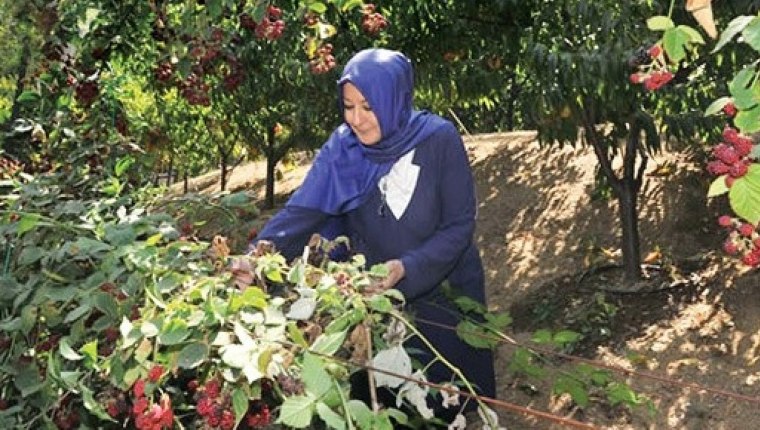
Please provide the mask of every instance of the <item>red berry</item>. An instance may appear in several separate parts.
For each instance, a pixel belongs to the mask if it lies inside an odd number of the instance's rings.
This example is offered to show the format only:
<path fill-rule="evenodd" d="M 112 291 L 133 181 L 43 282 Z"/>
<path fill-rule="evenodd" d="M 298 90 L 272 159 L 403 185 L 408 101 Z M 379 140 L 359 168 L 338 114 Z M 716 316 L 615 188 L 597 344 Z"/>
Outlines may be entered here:
<path fill-rule="evenodd" d="M 737 114 L 737 109 L 734 103 L 730 102 L 723 106 L 723 112 L 729 117 L 733 117 Z"/>
<path fill-rule="evenodd" d="M 743 236 L 747 237 L 751 237 L 754 231 L 755 231 L 755 227 L 751 224 L 747 223 L 743 223 L 738 229 L 739 233 Z"/>
<path fill-rule="evenodd" d="M 728 215 L 723 215 L 718 218 L 718 224 L 723 227 L 731 227 L 733 223 L 733 218 Z"/>
<path fill-rule="evenodd" d="M 662 52 L 662 48 L 658 45 L 655 45 L 651 47 L 648 52 L 651 58 L 655 58 L 659 56 Z"/>
<path fill-rule="evenodd" d="M 726 253 L 730 255 L 734 255 L 738 253 L 738 247 L 731 239 L 727 239 L 724 243 L 723 248 Z"/>
<path fill-rule="evenodd" d="M 156 365 L 149 371 L 148 378 L 151 382 L 155 383 L 159 381 L 164 372 L 164 368 L 160 365 Z"/>

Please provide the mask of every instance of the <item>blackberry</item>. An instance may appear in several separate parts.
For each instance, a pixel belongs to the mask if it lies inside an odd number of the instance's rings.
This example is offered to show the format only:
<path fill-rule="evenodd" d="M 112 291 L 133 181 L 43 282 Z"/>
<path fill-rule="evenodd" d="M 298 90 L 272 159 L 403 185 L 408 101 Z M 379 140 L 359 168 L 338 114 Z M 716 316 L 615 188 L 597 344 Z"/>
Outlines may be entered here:
<path fill-rule="evenodd" d="M 648 47 L 640 47 L 628 58 L 628 65 L 633 68 L 635 68 L 648 63 L 652 60 L 651 59 Z"/>

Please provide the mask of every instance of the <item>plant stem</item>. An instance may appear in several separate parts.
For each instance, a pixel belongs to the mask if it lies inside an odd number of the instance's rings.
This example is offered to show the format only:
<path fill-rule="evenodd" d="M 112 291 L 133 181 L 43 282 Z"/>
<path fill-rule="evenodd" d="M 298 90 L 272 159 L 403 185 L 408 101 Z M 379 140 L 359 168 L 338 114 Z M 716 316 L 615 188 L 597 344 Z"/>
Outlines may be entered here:
<path fill-rule="evenodd" d="M 469 392 L 475 396 L 474 397 L 478 404 L 484 411 L 487 407 L 483 401 L 478 397 L 476 391 L 468 379 L 464 375 L 461 370 L 448 361 L 415 326 L 405 319 L 402 315 L 395 311 L 391 311 L 389 314 L 403 322 L 407 327 L 409 329 L 420 338 L 425 345 L 435 354 L 437 358 L 457 376 L 464 384 Z M 498 423 L 491 422 L 491 416 L 483 412 L 483 415 L 489 423 L 490 426 L 494 426 Z"/>

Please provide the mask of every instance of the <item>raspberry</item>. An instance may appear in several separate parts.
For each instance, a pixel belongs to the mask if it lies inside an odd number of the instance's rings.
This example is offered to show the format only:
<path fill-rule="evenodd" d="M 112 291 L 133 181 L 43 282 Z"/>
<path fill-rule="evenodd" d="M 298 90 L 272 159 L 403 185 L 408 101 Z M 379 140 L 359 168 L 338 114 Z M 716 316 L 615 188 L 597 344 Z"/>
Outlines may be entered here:
<path fill-rule="evenodd" d="M 649 52 L 648 52 L 651 58 L 655 58 L 659 56 L 662 52 L 662 48 L 658 45 L 653 45 L 649 50 Z"/>
<path fill-rule="evenodd" d="M 742 236 L 747 237 L 751 237 L 754 231 L 755 231 L 755 227 L 751 224 L 747 223 L 743 223 L 738 229 L 739 232 Z"/>
<path fill-rule="evenodd" d="M 219 396 L 221 388 L 218 380 L 211 380 L 206 383 L 204 387 L 206 394 L 209 398 L 216 398 Z"/>
<path fill-rule="evenodd" d="M 733 218 L 727 215 L 723 215 L 718 218 L 718 224 L 723 227 L 731 227 L 733 223 Z"/>
<path fill-rule="evenodd" d="M 638 84 L 642 82 L 642 75 L 638 73 L 632 73 L 629 78 L 630 82 L 634 84 Z"/>
<path fill-rule="evenodd" d="M 739 161 L 740 157 L 734 148 L 724 143 L 722 143 L 717 145 L 713 150 L 713 155 L 718 159 L 727 165 L 731 165 Z"/>
<path fill-rule="evenodd" d="M 149 371 L 148 378 L 151 382 L 155 383 L 159 381 L 164 372 L 164 368 L 160 365 L 156 365 Z"/>
<path fill-rule="evenodd" d="M 730 239 L 729 239 L 724 242 L 723 248 L 726 253 L 730 255 L 734 255 L 738 253 L 738 246 Z"/>
<path fill-rule="evenodd" d="M 736 151 L 739 155 L 743 157 L 748 155 L 751 153 L 754 146 L 753 142 L 749 138 L 738 137 L 736 141 L 732 143 Z"/>
<path fill-rule="evenodd" d="M 723 175 L 729 172 L 730 167 L 721 161 L 715 160 L 708 162 L 707 167 L 708 172 L 714 175 L 718 176 Z"/>
<path fill-rule="evenodd" d="M 224 410 L 222 413 L 219 426 L 224 430 L 231 430 L 234 428 L 236 420 L 235 419 L 234 413 L 228 410 Z"/>
<path fill-rule="evenodd" d="M 729 188 L 731 187 L 736 179 L 735 177 L 727 175 L 726 177 L 725 175 L 725 185 Z"/>
<path fill-rule="evenodd" d="M 732 165 L 729 171 L 729 175 L 734 178 L 739 178 L 743 176 L 747 173 L 748 169 L 748 165 L 744 163 L 737 163 L 733 165 Z"/>
<path fill-rule="evenodd" d="M 148 402 L 147 398 L 143 397 L 140 397 L 134 402 L 133 407 L 133 412 L 135 415 L 139 415 L 143 413 L 148 407 Z"/>
<path fill-rule="evenodd" d="M 753 251 L 743 256 L 742 261 L 744 264 L 753 267 L 757 267 L 760 263 L 760 254 L 756 252 Z"/>
<path fill-rule="evenodd" d="M 723 107 L 723 112 L 729 117 L 733 117 L 737 114 L 737 109 L 734 103 L 730 102 Z"/>
<path fill-rule="evenodd" d="M 133 393 L 136 398 L 140 398 L 144 396 L 145 385 L 145 381 L 141 379 L 139 379 L 134 383 L 133 388 Z"/>
<path fill-rule="evenodd" d="M 722 133 L 722 136 L 725 141 L 731 144 L 733 144 L 738 140 L 739 136 L 738 130 L 734 128 L 727 125 L 726 125 Z"/>
<path fill-rule="evenodd" d="M 203 417 L 207 417 L 211 415 L 214 411 L 214 405 L 211 399 L 207 397 L 202 397 L 197 403 L 197 413 Z"/>

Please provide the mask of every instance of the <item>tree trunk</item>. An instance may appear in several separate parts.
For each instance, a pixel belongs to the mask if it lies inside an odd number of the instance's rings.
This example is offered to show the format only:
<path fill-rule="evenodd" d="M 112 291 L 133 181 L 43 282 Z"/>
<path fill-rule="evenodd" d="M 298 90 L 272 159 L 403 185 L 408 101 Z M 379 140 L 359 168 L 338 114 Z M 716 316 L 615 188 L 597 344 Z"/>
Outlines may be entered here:
<path fill-rule="evenodd" d="M 220 177 L 221 184 L 220 191 L 222 192 L 226 191 L 228 171 L 227 158 L 226 156 L 222 156 L 221 159 L 221 179 Z"/>
<path fill-rule="evenodd" d="M 641 268 L 640 239 L 638 225 L 638 197 L 647 163 L 647 156 L 639 151 L 639 142 L 642 126 L 639 118 L 633 117 L 630 123 L 630 130 L 623 157 L 623 173 L 622 178 L 618 177 L 612 167 L 612 156 L 601 139 L 596 133 L 593 123 L 589 123 L 584 127 L 587 141 L 592 145 L 603 173 L 608 180 L 619 205 L 619 218 L 622 230 L 621 247 L 626 281 L 635 282 L 642 278 Z M 636 164 L 637 159 L 641 160 L 637 168 Z"/>
<path fill-rule="evenodd" d="M 635 186 L 633 178 L 624 177 L 622 183 L 621 191 L 617 197 L 619 204 L 619 214 L 622 230 L 622 254 L 625 276 L 628 281 L 637 281 L 641 279 L 641 270 L 640 241 L 638 225 L 638 191 Z"/>
<path fill-rule="evenodd" d="M 274 208 L 275 177 L 275 170 L 277 161 L 273 155 L 267 150 L 266 165 L 266 182 L 265 203 L 265 207 L 269 209 Z"/>

